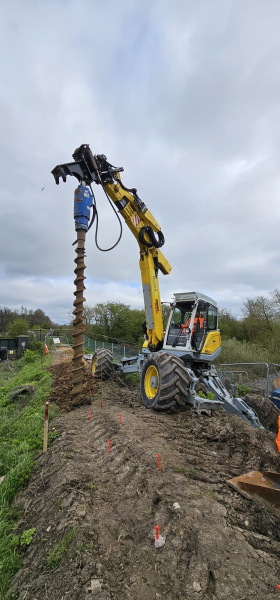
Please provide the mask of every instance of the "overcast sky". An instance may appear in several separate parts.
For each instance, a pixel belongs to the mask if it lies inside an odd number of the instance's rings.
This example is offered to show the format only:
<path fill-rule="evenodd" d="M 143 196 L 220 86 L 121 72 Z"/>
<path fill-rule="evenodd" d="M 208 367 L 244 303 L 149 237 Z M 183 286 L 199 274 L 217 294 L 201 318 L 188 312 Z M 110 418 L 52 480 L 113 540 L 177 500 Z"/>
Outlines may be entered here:
<path fill-rule="evenodd" d="M 148 0 L 20 0 L 2 0 L 1 7 L 0 169 L 0 306 L 42 308 L 55 322 L 67 322 L 73 299 L 74 239 L 73 200 L 75 177 L 56 187 L 51 171 L 58 163 L 70 162 L 74 149 L 83 143 L 89 143 L 93 153 L 104 153 L 110 162 L 125 169 L 122 178 L 126 186 L 135 187 L 161 226 L 167 242 L 162 250 L 172 266 L 171 275 L 161 277 L 161 298 L 170 301 L 173 292 L 198 290 L 209 295 L 238 314 L 245 299 L 280 287 L 279 235 L 280 215 L 280 0 Z M 103 254 L 95 248 L 93 228 L 87 236 L 86 300 L 88 304 L 110 300 L 120 301 L 135 307 L 143 307 L 137 244 L 130 231 L 125 230 L 120 244 L 112 252 Z M 99 242 L 103 247 L 115 242 L 119 233 L 119 225 L 101 190 L 96 188 L 100 220 Z"/>

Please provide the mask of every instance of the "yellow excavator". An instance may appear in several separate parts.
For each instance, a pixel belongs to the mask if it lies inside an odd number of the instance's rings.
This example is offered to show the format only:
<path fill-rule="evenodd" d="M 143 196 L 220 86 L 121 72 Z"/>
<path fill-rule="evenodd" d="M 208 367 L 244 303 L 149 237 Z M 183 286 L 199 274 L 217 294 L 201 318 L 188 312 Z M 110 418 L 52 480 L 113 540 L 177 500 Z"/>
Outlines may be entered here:
<path fill-rule="evenodd" d="M 160 249 L 165 241 L 160 226 L 134 188 L 128 189 L 121 180 L 122 167 L 114 167 L 104 155 L 93 155 L 88 144 L 83 144 L 73 154 L 74 162 L 57 165 L 52 172 L 58 185 L 60 178 L 65 182 L 68 175 L 76 176 L 80 184 L 75 192 L 74 207 L 75 227 L 77 232 L 76 285 L 75 316 L 74 327 L 76 325 L 74 349 L 74 358 L 77 362 L 76 371 L 76 385 L 79 385 L 81 374 L 78 362 L 82 355 L 84 267 L 83 261 L 85 234 L 96 220 L 96 244 L 99 249 L 97 239 L 98 215 L 92 183 L 100 185 L 117 215 L 122 229 L 120 215 L 138 242 L 140 253 L 140 266 L 146 317 L 144 331 L 146 339 L 141 352 L 136 357 L 124 358 L 121 365 L 113 365 L 113 355 L 107 349 L 97 349 L 92 358 L 91 371 L 97 378 L 109 378 L 114 368 L 126 373 L 138 371 L 141 375 L 140 390 L 143 403 L 146 407 L 154 410 L 177 411 L 189 405 L 196 411 L 209 413 L 213 410 L 222 408 L 229 413 L 238 415 L 246 422 L 258 427 L 262 427 L 256 415 L 241 398 L 232 397 L 219 378 L 213 362 L 221 353 L 221 339 L 218 327 L 218 311 L 216 302 L 204 294 L 196 292 L 175 293 L 166 329 L 164 330 L 159 284 L 159 271 L 165 275 L 171 273 L 171 267 Z"/>

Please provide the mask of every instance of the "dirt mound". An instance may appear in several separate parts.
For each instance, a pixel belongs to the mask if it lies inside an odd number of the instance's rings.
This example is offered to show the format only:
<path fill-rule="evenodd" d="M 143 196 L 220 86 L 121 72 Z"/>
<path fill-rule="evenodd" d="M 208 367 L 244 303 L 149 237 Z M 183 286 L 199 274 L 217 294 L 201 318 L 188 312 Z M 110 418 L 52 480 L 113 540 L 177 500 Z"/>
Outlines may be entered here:
<path fill-rule="evenodd" d="M 102 384 L 89 380 L 93 392 L 98 390 L 91 405 L 92 421 L 88 420 L 88 408 L 82 407 L 56 418 L 55 425 L 61 433 L 46 455 L 40 457 L 40 468 L 19 498 L 24 504 L 24 515 L 19 526 L 19 532 L 36 527 L 34 538 L 24 558 L 24 565 L 15 577 L 10 590 L 19 590 L 19 600 L 34 600 L 40 598 L 83 600 L 202 600 L 273 600 L 278 596 L 276 587 L 280 582 L 280 515 L 264 502 L 246 500 L 226 484 L 229 478 L 253 469 L 279 469 L 279 457 L 273 433 L 255 429 L 222 411 L 209 418 L 188 412 L 172 415 L 153 413 L 142 407 L 138 390 L 128 388 L 120 375 L 114 375 L 114 379 Z M 163 548 L 156 549 L 154 543 L 154 525 L 160 525 L 160 532 L 166 539 Z M 54 389 L 60 394 L 65 366 L 61 366 Z M 161 456 L 162 471 L 158 469 L 158 452 Z M 112 450 L 108 453 L 108 439 Z M 101 394 L 104 401 L 101 409 Z"/>
<path fill-rule="evenodd" d="M 49 369 L 54 377 L 54 383 L 52 389 L 52 393 L 49 400 L 57 405 L 58 407 L 67 411 L 74 409 L 79 405 L 90 404 L 93 398 L 92 397 L 99 393 L 99 383 L 90 375 L 88 363 L 84 365 L 83 393 L 76 401 L 76 402 L 71 399 L 72 365 L 72 360 L 66 360 L 52 365 Z"/>
<path fill-rule="evenodd" d="M 276 434 L 278 431 L 278 419 L 280 412 L 271 400 L 265 398 L 258 395 L 249 394 L 244 398 L 245 402 L 254 410 L 263 426 Z"/>

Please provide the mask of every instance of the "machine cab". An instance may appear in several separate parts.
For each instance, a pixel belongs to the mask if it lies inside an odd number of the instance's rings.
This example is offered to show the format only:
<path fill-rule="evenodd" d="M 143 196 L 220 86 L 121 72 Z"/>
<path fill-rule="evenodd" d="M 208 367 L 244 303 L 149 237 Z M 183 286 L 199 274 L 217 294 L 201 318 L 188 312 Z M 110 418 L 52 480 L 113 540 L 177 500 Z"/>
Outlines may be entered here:
<path fill-rule="evenodd" d="M 217 356 L 217 351 L 220 346 L 220 335 L 218 329 L 218 315 L 216 302 L 207 296 L 196 292 L 174 294 L 175 299 L 169 319 L 165 335 L 164 348 L 169 350 L 174 349 L 185 352 L 200 353 Z"/>

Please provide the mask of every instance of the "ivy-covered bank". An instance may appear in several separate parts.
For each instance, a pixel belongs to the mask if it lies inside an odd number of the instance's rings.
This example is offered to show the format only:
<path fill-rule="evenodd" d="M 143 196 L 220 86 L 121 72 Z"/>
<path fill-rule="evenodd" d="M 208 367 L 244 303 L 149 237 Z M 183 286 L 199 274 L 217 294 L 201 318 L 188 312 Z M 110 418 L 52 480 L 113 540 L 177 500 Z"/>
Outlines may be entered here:
<path fill-rule="evenodd" d="M 44 414 L 45 401 L 50 394 L 51 386 L 51 375 L 46 368 L 51 360 L 47 357 L 43 362 L 41 348 L 36 351 L 27 350 L 22 358 L 17 362 L 0 364 L 0 527 L 0 600 L 4 599 L 7 587 L 12 576 L 21 565 L 23 553 L 19 538 L 16 534 L 15 525 L 20 515 L 21 507 L 12 502 L 20 489 L 26 485 L 35 466 L 34 457 L 42 450 L 43 440 Z M 54 417 L 55 410 L 51 405 L 50 410 L 50 419 Z M 50 437 L 54 437 L 56 432 L 51 432 Z"/>

